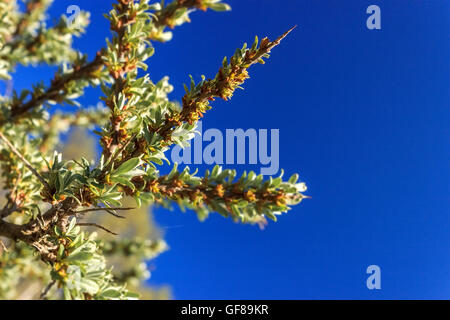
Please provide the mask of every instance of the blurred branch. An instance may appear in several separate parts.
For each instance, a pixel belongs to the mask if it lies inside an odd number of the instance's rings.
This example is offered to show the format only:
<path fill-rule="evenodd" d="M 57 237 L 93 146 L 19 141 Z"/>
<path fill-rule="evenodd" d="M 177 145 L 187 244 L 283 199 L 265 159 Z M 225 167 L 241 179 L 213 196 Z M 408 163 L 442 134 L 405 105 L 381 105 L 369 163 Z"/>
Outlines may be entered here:
<path fill-rule="evenodd" d="M 12 144 L 0 131 L 0 138 L 9 148 L 24 164 L 38 179 L 44 186 L 47 190 L 52 190 L 47 182 L 38 172 L 25 158 Z"/>

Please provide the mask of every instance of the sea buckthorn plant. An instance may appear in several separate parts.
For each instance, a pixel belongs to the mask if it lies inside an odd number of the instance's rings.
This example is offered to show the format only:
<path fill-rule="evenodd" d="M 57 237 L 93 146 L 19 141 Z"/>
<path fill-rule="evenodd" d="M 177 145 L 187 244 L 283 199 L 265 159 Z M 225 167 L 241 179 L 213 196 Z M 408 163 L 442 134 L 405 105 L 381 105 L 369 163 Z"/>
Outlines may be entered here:
<path fill-rule="evenodd" d="M 149 275 L 145 262 L 164 251 L 167 246 L 153 226 L 143 227 L 148 219 L 134 213 L 151 205 L 169 207 L 175 205 L 195 212 L 202 221 L 214 212 L 240 223 L 267 224 L 266 218 L 274 220 L 304 198 L 305 187 L 296 174 L 289 179 L 265 177 L 251 172 L 237 176 L 237 172 L 216 166 L 202 176 L 169 162 L 165 154 L 175 145 L 187 146 L 195 134 L 198 121 L 211 109 L 215 98 L 229 100 L 248 77 L 248 69 L 258 63 L 263 64 L 274 47 L 278 45 L 288 32 L 273 40 L 256 38 L 252 45 L 237 49 L 231 58 L 223 60 L 216 75 L 211 78 L 202 77 L 197 83 L 192 77 L 180 104 L 170 101 L 167 95 L 173 90 L 166 77 L 154 83 L 148 72 L 148 62 L 154 51 L 153 43 L 170 41 L 173 28 L 189 21 L 193 11 L 227 11 L 231 7 L 219 0 L 175 0 L 169 4 L 140 0 L 117 0 L 106 17 L 111 28 L 111 37 L 91 60 L 72 47 L 73 37 L 82 36 L 89 21 L 89 14 L 81 11 L 73 24 L 65 15 L 53 26 L 46 26 L 46 13 L 53 0 L 28 0 L 22 5 L 15 0 L 0 0 L 0 77 L 8 90 L 0 98 L 0 160 L 2 205 L 0 211 L 0 299 L 128 299 L 165 297 L 165 293 L 145 291 L 141 284 Z M 18 92 L 10 88 L 11 78 L 19 65 L 29 66 L 36 64 L 53 65 L 59 67 L 52 79 L 34 85 L 29 89 Z M 96 160 L 94 154 L 83 156 L 72 148 L 61 148 L 61 136 L 72 128 L 92 129 L 98 137 L 101 153 Z M 64 112 L 64 105 L 79 105 L 76 101 L 88 86 L 98 86 L 103 107 L 85 108 Z M 162 165 L 173 167 L 168 175 L 159 173 Z M 110 231 L 111 225 L 123 231 L 118 235 Z M 92 135 L 81 138 L 84 147 Z"/>

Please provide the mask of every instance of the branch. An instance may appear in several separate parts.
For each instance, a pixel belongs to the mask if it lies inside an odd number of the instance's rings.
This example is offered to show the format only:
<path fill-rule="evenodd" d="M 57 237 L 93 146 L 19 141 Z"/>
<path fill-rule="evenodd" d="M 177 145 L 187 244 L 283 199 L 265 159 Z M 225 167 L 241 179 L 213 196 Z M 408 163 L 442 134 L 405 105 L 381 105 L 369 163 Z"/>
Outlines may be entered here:
<path fill-rule="evenodd" d="M 166 200 L 179 204 L 181 208 L 189 208 L 195 210 L 201 219 L 205 218 L 209 212 L 217 212 L 227 217 L 231 217 L 246 222 L 254 223 L 260 221 L 262 217 L 266 216 L 276 221 L 276 215 L 289 210 L 291 206 L 296 205 L 308 197 L 302 194 L 306 189 L 305 183 L 297 183 L 298 175 L 294 175 L 287 181 L 282 181 L 282 176 L 264 181 L 262 175 L 257 176 L 254 172 L 244 173 L 241 178 L 235 181 L 236 170 L 223 170 L 220 166 L 216 166 L 211 172 L 207 171 L 202 179 L 194 174 L 189 173 L 189 168 L 185 168 L 182 172 L 177 171 L 176 164 L 171 173 L 167 175 L 154 178 L 147 176 L 135 176 L 131 181 L 134 185 L 134 190 L 123 185 L 125 192 L 128 196 L 135 196 L 137 192 L 141 194 L 148 193 L 154 201 L 165 206 L 169 204 Z"/>
<path fill-rule="evenodd" d="M 96 57 L 93 61 L 82 66 L 75 66 L 72 72 L 62 76 L 62 77 L 57 73 L 51 83 L 51 85 L 45 92 L 34 94 L 30 100 L 24 104 L 12 106 L 11 114 L 10 115 L 12 121 L 16 120 L 31 110 L 41 105 L 47 100 L 61 101 L 67 96 L 67 87 L 71 82 L 84 79 L 88 80 L 98 77 L 95 73 L 97 71 L 102 67 L 103 63 L 101 52 L 98 52 Z M 8 120 L 6 119 L 1 122 L 0 120 L 0 126 L 4 125 Z"/>
<path fill-rule="evenodd" d="M 1 219 L 0 220 L 0 237 L 3 237 L 11 239 L 15 241 L 19 239 L 21 240 L 25 239 L 23 237 L 22 230 L 21 226 L 16 225 L 5 221 Z"/>
<path fill-rule="evenodd" d="M 0 132 L 0 138 L 10 149 L 24 164 L 38 179 L 44 186 L 47 190 L 52 190 L 47 182 L 38 172 L 20 153 L 4 135 Z"/>
<path fill-rule="evenodd" d="M 20 45 L 20 41 L 16 41 L 18 37 L 22 36 L 32 20 L 33 20 L 33 16 L 37 16 L 47 9 L 42 0 L 29 0 L 26 5 L 26 11 L 22 15 L 18 23 L 14 32 L 11 37 L 12 42 L 6 43 L 11 46 L 11 51 L 13 51 Z"/>
<path fill-rule="evenodd" d="M 114 208 L 91 208 L 83 210 L 77 211 L 74 213 L 79 214 L 83 214 L 91 212 L 100 211 L 105 211 L 113 216 L 121 219 L 125 219 L 125 217 L 117 214 L 113 210 L 122 211 L 134 210 L 135 208 L 128 207 L 130 208 L 124 207 L 116 207 Z"/>
<path fill-rule="evenodd" d="M 119 211 L 127 211 L 137 209 L 133 207 L 109 207 L 107 208 L 91 208 L 83 210 L 78 211 L 74 212 L 79 214 L 96 211 L 116 210 Z"/>
<path fill-rule="evenodd" d="M 296 26 L 289 30 L 272 42 L 267 38 L 262 39 L 258 49 L 258 41 L 257 37 L 251 49 L 247 49 L 245 44 L 242 50 L 238 49 L 234 56 L 230 59 L 230 64 L 225 58 L 222 66 L 214 79 L 206 81 L 204 80 L 196 86 L 192 82 L 191 91 L 187 92 L 183 99 L 183 108 L 181 112 L 166 116 L 165 122 L 160 126 L 156 128 L 148 128 L 153 132 L 157 133 L 163 137 L 163 144 L 170 145 L 172 142 L 172 133 L 184 123 L 195 124 L 203 115 L 207 110 L 211 109 L 209 102 L 213 100 L 217 97 L 227 100 L 232 97 L 235 90 L 241 86 L 248 77 L 247 69 L 255 63 L 264 63 L 263 58 L 269 58 L 268 53 L 284 39 Z"/>
<path fill-rule="evenodd" d="M 74 214 L 74 210 L 79 204 L 72 198 L 68 198 L 63 201 L 53 206 L 41 215 L 39 215 L 34 219 L 23 225 L 17 225 L 0 219 L 0 236 L 8 238 L 14 241 L 20 240 L 36 248 L 39 252 L 43 261 L 49 262 L 54 261 L 55 255 L 54 248 L 50 248 L 46 242 L 46 238 L 57 224 L 60 226 L 68 223 L 68 217 Z"/>
<path fill-rule="evenodd" d="M 12 213 L 20 211 L 19 210 L 19 208 L 14 204 L 13 203 L 12 207 L 5 206 L 1 211 L 0 209 L 0 219 L 5 218 L 11 215 Z"/>
<path fill-rule="evenodd" d="M 10 63 L 10 69 L 19 64 L 27 65 L 41 63 L 52 65 L 70 62 L 76 59 L 77 55 L 77 51 L 72 48 L 73 36 L 78 36 L 84 31 L 88 21 L 87 17 L 82 11 L 77 17 L 77 24 L 71 25 L 68 20 L 63 16 L 60 18 L 58 23 L 51 27 L 44 26 L 42 22 L 46 19 L 45 14 L 49 6 L 53 0 L 28 0 L 26 6 L 26 10 L 16 23 L 16 28 L 13 34 L 10 35 L 5 45 L 6 50 L 4 50 L 0 58 Z"/>
<path fill-rule="evenodd" d="M 196 85 L 192 81 L 190 90 L 186 89 L 186 94 L 183 98 L 183 109 L 179 111 L 169 108 L 164 108 L 158 118 L 148 118 L 144 130 L 149 133 L 143 137 L 139 137 L 128 139 L 125 119 L 129 116 L 130 111 L 137 107 L 125 102 L 121 104 L 127 106 L 120 109 L 115 106 L 115 97 L 109 98 L 107 103 L 113 111 L 112 120 L 108 132 L 103 135 L 101 142 L 105 159 L 111 159 L 120 144 L 125 149 L 118 165 L 132 158 L 148 153 L 150 161 L 161 160 L 161 153 L 157 150 L 164 150 L 174 143 L 181 143 L 190 140 L 195 131 L 195 125 L 207 110 L 211 109 L 209 102 L 218 97 L 227 100 L 232 97 L 235 90 L 249 77 L 247 69 L 255 63 L 264 63 L 263 59 L 269 57 L 268 53 L 284 39 L 295 27 L 289 30 L 272 42 L 266 37 L 258 44 L 258 38 L 250 49 L 245 46 L 237 51 L 229 61 L 225 58 L 222 66 L 213 80 L 204 80 Z M 118 79 L 127 72 L 118 72 Z M 125 65 L 124 70 L 130 70 Z M 175 131 L 178 135 L 174 135 Z"/>
<path fill-rule="evenodd" d="M 54 280 L 50 282 L 42 293 L 41 292 L 40 299 L 43 300 L 44 300 L 51 289 L 56 283 L 56 281 Z"/>

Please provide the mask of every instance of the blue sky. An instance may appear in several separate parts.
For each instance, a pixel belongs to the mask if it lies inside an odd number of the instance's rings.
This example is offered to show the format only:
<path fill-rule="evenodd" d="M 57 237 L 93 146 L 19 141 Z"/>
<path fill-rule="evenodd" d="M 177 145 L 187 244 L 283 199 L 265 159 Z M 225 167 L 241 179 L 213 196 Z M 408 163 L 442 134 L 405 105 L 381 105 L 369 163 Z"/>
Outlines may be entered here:
<path fill-rule="evenodd" d="M 156 55 L 149 60 L 149 72 L 154 82 L 168 74 L 175 89 L 170 98 L 180 100 L 190 73 L 198 80 L 201 75 L 214 76 L 224 55 L 230 56 L 244 42 L 251 42 L 256 35 L 274 38 L 294 25 L 299 27 L 273 53 L 267 64 L 253 67 L 244 91 L 238 91 L 230 102 L 217 101 L 203 121 L 204 128 L 280 129 L 280 165 L 289 175 L 298 171 L 309 188 L 307 192 L 311 197 L 262 231 L 255 227 L 239 225 L 216 215 L 201 224 L 192 212 L 156 210 L 156 219 L 165 230 L 171 250 L 151 263 L 155 267 L 150 283 L 154 285 L 171 284 L 176 299 L 389 299 L 450 298 L 449 215 L 449 68 L 450 48 L 448 39 L 450 2 L 442 0 L 393 1 L 228 0 L 234 9 L 228 13 L 193 13 L 192 23 L 176 28 L 172 42 L 156 45 Z M 51 11 L 53 17 L 63 13 L 72 3 L 92 12 L 92 22 L 87 34 L 75 45 L 92 56 L 109 34 L 108 23 L 101 15 L 109 10 L 111 1 L 57 0 Z M 366 285 L 366 268 L 373 263 L 381 267 L 381 290 L 367 290 Z M 366 8 L 373 3 L 381 8 L 381 30 L 368 30 Z M 22 70 L 16 86 L 52 75 L 51 71 Z M 87 106 L 98 103 L 99 90 L 90 90 L 80 101 Z M 259 168 L 240 165 L 238 171 Z"/>

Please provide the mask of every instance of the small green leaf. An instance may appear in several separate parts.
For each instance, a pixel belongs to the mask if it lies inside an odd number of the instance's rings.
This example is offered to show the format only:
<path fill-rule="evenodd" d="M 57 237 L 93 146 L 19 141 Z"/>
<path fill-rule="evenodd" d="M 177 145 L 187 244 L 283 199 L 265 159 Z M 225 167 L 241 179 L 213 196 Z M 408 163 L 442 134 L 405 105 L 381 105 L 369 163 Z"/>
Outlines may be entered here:
<path fill-rule="evenodd" d="M 140 157 L 136 157 L 127 161 L 120 165 L 117 169 L 112 172 L 111 176 L 118 176 L 126 174 L 138 167 L 141 163 L 141 161 Z"/>

